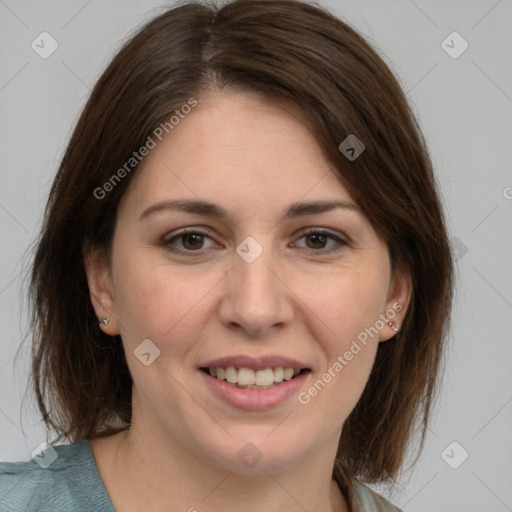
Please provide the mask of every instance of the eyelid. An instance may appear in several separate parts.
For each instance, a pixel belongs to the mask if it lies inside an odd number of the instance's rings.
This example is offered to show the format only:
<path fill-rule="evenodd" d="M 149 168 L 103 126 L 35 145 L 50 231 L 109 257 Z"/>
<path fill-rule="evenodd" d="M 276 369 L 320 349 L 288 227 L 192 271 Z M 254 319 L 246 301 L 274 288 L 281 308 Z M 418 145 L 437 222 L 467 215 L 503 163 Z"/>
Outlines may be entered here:
<path fill-rule="evenodd" d="M 175 230 L 167 234 L 162 238 L 163 242 L 168 242 L 173 239 L 183 235 L 190 234 L 196 234 L 205 235 L 211 238 L 212 237 L 212 233 L 208 228 L 199 226 L 197 227 L 188 227 Z"/>
<path fill-rule="evenodd" d="M 348 240 L 345 239 L 343 234 L 336 233 L 332 231 L 327 228 L 320 227 L 316 227 L 312 227 L 304 228 L 303 230 L 299 230 L 299 234 L 302 236 L 310 234 L 322 234 L 327 235 L 344 242 L 348 244 Z"/>

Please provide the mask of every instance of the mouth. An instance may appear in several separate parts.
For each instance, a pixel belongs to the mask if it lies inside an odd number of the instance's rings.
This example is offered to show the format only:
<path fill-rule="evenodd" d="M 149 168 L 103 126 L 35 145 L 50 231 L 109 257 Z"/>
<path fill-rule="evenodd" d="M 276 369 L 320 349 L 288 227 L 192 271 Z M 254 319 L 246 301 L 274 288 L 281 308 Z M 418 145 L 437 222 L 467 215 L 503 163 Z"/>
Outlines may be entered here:
<path fill-rule="evenodd" d="M 306 384 L 306 381 L 311 373 L 311 369 L 297 366 L 282 366 L 266 365 L 261 362 L 249 366 L 223 366 L 219 365 L 205 366 L 198 367 L 198 374 L 203 377 L 203 381 L 210 393 L 218 399 L 232 407 L 250 412 L 256 412 L 269 411 L 276 407 L 285 407 L 291 398 L 297 395 Z"/>
<path fill-rule="evenodd" d="M 221 401 L 233 407 L 247 411 L 254 412 L 269 410 L 275 407 L 285 407 L 289 400 L 303 388 L 313 370 L 312 365 L 304 360 L 303 361 L 276 354 L 256 355 L 234 354 L 228 356 L 202 362 L 197 369 L 210 393 Z"/>
<path fill-rule="evenodd" d="M 213 378 L 227 383 L 236 388 L 248 390 L 263 390 L 273 388 L 283 384 L 285 382 L 293 380 L 306 373 L 311 371 L 307 368 L 302 368 L 286 367 L 280 366 L 257 369 L 246 367 L 238 367 L 232 366 L 222 367 L 213 366 L 211 367 L 202 367 L 200 370 Z"/>

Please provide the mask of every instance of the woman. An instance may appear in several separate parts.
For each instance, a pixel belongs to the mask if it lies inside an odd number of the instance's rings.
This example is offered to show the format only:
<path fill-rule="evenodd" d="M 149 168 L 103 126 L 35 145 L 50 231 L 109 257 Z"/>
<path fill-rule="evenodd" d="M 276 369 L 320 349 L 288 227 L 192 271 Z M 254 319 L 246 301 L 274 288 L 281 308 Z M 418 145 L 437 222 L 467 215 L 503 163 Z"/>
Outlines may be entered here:
<path fill-rule="evenodd" d="M 169 10 L 148 23 L 120 50 L 97 83 L 75 129 L 53 185 L 34 262 L 31 285 L 34 329 L 33 384 L 45 423 L 70 445 L 54 445 L 28 462 L 0 464 L 0 504 L 7 510 L 193 511 L 242 510 L 388 511 L 399 510 L 364 484 L 395 480 L 412 434 L 418 423 L 425 434 L 450 314 L 452 291 L 452 262 L 435 181 L 424 140 L 397 81 L 383 61 L 359 34 L 323 9 L 293 0 L 235 0 L 220 8 L 193 2 Z"/>

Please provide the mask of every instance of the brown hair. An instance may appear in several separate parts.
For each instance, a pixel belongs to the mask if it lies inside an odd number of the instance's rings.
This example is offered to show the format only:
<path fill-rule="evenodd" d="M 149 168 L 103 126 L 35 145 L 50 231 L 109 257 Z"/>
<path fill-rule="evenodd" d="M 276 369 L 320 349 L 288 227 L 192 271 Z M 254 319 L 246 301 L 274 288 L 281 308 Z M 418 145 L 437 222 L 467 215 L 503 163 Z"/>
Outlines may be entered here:
<path fill-rule="evenodd" d="M 396 478 L 415 427 L 420 422 L 422 447 L 450 317 L 453 283 L 452 260 L 432 166 L 422 134 L 398 82 L 380 56 L 356 31 L 321 7 L 294 0 L 236 0 L 221 7 L 193 2 L 169 9 L 146 24 L 121 48 L 96 84 L 76 126 L 51 189 L 31 276 L 33 343 L 33 383 L 46 426 L 71 441 L 109 435 L 129 427 L 131 416 L 131 378 L 120 341 L 101 332 L 89 296 L 83 257 L 84 247 L 99 247 L 108 253 L 115 225 L 117 206 L 136 169 L 117 183 L 103 200 L 94 193 L 143 145 L 152 131 L 192 97 L 198 98 L 212 88 L 258 92 L 268 98 L 294 104 L 301 110 L 318 142 L 353 197 L 389 248 L 393 269 L 402 269 L 410 274 L 413 288 L 410 306 L 401 329 L 391 342 L 379 344 L 375 364 L 363 395 L 343 427 L 333 475 L 344 490 L 353 476 L 372 483 Z M 360 157 L 350 163 L 337 147 L 350 134 L 355 134 L 367 147 Z"/>

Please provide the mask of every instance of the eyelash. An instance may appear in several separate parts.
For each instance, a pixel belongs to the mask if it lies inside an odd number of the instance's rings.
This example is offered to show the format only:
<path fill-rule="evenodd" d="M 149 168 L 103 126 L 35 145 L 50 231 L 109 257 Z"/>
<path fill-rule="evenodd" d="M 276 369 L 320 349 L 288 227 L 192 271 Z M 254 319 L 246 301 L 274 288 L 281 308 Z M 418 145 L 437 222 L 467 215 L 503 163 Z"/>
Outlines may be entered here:
<path fill-rule="evenodd" d="M 171 252 L 178 254 L 188 254 L 190 255 L 196 253 L 198 256 L 203 254 L 204 250 L 203 249 L 197 250 L 180 249 L 172 246 L 173 241 L 190 234 L 194 234 L 206 237 L 211 238 L 208 233 L 194 228 L 186 228 L 176 233 L 171 237 L 165 237 L 162 241 L 162 245 Z M 298 239 L 313 235 L 321 235 L 337 242 L 337 246 L 329 249 L 311 249 L 305 248 L 305 250 L 311 254 L 329 254 L 341 250 L 345 246 L 349 244 L 346 241 L 330 232 L 316 228 L 307 228 Z"/>

